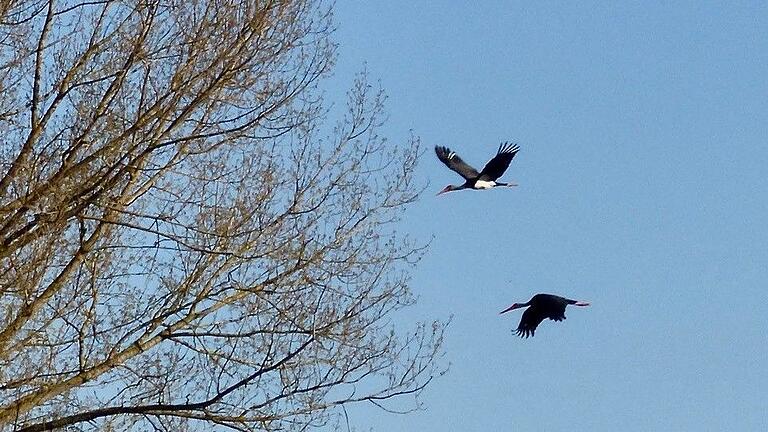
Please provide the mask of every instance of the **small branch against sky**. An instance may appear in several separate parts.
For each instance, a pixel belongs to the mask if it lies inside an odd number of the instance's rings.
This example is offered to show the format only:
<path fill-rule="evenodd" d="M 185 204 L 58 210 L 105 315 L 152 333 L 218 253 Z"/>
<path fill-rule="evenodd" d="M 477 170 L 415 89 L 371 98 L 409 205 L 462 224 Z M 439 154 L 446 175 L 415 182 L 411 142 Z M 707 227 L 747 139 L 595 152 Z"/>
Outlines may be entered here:
<path fill-rule="evenodd" d="M 412 302 L 407 272 L 423 250 L 393 230 L 404 208 L 419 194 L 411 174 L 420 150 L 415 137 L 406 146 L 393 146 L 380 136 L 384 97 L 361 73 L 350 89 L 346 114 L 329 135 L 325 135 L 328 111 L 316 84 L 329 73 L 334 57 L 330 5 L 317 1 L 179 2 L 63 2 L 51 1 L 6 2 L 0 6 L 0 129 L 5 137 L 0 146 L 0 420 L 1 430 L 33 431 L 73 426 L 83 430 L 208 430 L 216 425 L 231 430 L 303 430 L 344 415 L 344 405 L 369 401 L 380 405 L 393 398 L 411 401 L 438 373 L 444 324 L 420 325 L 405 338 L 392 329 L 390 313 Z"/>

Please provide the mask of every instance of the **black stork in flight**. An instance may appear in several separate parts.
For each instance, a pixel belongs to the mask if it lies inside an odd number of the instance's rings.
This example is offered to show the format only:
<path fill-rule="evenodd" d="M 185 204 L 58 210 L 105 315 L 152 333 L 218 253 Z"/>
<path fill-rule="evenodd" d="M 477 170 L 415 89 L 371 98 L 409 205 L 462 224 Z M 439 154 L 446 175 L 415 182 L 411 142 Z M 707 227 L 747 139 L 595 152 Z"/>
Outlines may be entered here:
<path fill-rule="evenodd" d="M 464 162 L 457 154 L 446 147 L 436 146 L 435 149 L 437 156 L 446 166 L 460 175 L 465 179 L 465 183 L 459 186 L 453 185 L 448 185 L 441 191 L 437 195 L 453 191 L 465 189 L 489 189 L 498 186 L 517 186 L 517 184 L 497 182 L 496 180 L 504 173 L 519 150 L 519 145 L 505 142 L 500 145 L 496 155 L 487 163 L 481 172 Z"/>
<path fill-rule="evenodd" d="M 515 303 L 506 309 L 500 312 L 500 314 L 516 309 L 524 307 L 529 307 L 523 314 L 516 332 L 518 336 L 527 338 L 533 336 L 538 325 L 546 318 L 556 321 L 561 321 L 567 318 L 564 314 L 567 305 L 584 306 L 589 306 L 589 303 L 568 299 L 560 296 L 549 294 L 536 294 L 526 303 Z"/>

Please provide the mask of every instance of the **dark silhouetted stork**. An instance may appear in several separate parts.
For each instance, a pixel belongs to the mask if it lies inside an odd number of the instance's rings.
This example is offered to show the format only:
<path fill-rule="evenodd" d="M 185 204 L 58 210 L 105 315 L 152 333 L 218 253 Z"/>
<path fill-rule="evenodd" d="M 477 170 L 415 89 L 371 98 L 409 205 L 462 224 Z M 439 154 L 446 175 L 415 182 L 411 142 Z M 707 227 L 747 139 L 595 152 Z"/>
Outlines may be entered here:
<path fill-rule="evenodd" d="M 564 314 L 567 305 L 584 306 L 589 306 L 589 303 L 568 299 L 560 296 L 549 294 L 536 294 L 526 303 L 515 303 L 506 309 L 500 312 L 500 314 L 519 308 L 529 307 L 523 314 L 516 332 L 519 337 L 526 337 L 533 336 L 538 325 L 546 318 L 556 321 L 561 321 L 567 318 Z"/>
<path fill-rule="evenodd" d="M 487 163 L 481 172 L 479 172 L 471 166 L 464 162 L 457 154 L 446 147 L 436 146 L 435 151 L 439 159 L 447 166 L 465 179 L 465 183 L 459 186 L 453 185 L 448 185 L 441 191 L 437 195 L 453 191 L 465 189 L 488 189 L 499 186 L 517 186 L 516 184 L 497 182 L 496 180 L 504 173 L 519 150 L 519 146 L 516 143 L 511 145 L 505 142 L 500 145 L 496 155 Z"/>

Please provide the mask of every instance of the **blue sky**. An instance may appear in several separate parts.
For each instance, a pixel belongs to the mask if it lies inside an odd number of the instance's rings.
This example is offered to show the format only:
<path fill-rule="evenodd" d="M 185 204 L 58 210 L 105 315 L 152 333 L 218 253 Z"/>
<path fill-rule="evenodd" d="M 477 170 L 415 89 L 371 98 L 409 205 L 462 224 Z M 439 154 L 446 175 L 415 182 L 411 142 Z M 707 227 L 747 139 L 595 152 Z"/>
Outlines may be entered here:
<path fill-rule="evenodd" d="M 371 76 L 387 90 L 390 119 L 383 130 L 390 139 L 405 141 L 411 128 L 427 148 L 416 176 L 430 185 L 426 194 L 408 213 L 402 228 L 423 239 L 434 238 L 430 251 L 414 272 L 414 288 L 420 300 L 402 319 L 415 321 L 454 316 L 445 341 L 450 371 L 423 394 L 426 410 L 401 417 L 363 406 L 350 411 L 352 424 L 362 430 L 658 431 L 768 431 L 768 314 L 768 4 L 757 2 L 556 2 L 388 2 L 337 2 L 339 62 L 329 85 L 342 90 L 366 61 Z M 434 197 L 447 183 L 460 183 L 460 178 L 439 163 L 430 148 L 447 145 L 479 169 L 505 140 L 516 141 L 523 147 L 503 179 L 520 183 L 520 188 L 481 192 L 465 191 Z M 499 310 L 541 291 L 593 302 L 591 308 L 569 308 L 567 322 L 543 322 L 534 339 L 522 340 L 512 335 L 521 313 L 498 316 Z"/>

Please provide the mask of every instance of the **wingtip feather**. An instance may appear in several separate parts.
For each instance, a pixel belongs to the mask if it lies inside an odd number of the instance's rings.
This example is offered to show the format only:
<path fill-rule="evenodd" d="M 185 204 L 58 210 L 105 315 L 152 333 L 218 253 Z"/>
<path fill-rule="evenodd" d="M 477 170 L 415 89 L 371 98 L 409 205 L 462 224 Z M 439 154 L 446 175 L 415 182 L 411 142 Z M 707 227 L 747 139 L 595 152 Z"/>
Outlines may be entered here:
<path fill-rule="evenodd" d="M 501 143 L 497 152 L 497 154 L 514 154 L 519 151 L 520 147 L 517 143 L 513 143 L 511 144 L 507 141 Z"/>

